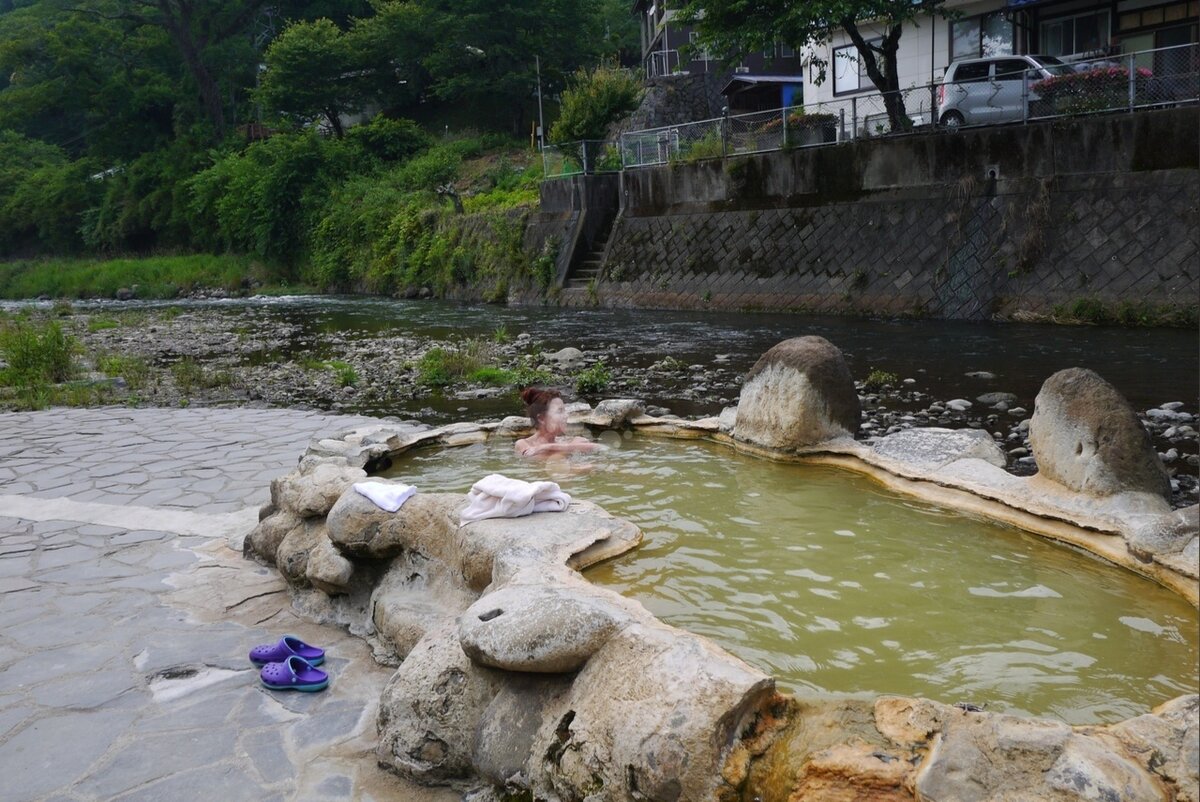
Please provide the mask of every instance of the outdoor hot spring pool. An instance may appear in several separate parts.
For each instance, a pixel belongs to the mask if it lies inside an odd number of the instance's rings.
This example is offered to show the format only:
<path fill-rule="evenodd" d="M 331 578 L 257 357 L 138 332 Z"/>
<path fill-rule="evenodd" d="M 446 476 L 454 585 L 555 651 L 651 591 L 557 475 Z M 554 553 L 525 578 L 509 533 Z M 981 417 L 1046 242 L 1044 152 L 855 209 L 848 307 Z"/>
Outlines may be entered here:
<path fill-rule="evenodd" d="M 797 693 L 903 694 L 986 706 L 986 710 L 1053 717 L 1072 724 L 1117 722 L 1198 687 L 1198 614 L 1187 602 L 1147 579 L 1033 535 L 891 493 L 864 476 L 834 468 L 780 464 L 741 455 L 713 444 L 608 434 L 601 438 L 611 450 L 554 464 L 518 460 L 507 438 L 464 447 L 417 450 L 399 458 L 389 473 L 427 492 L 466 492 L 476 480 L 493 471 L 524 480 L 553 479 L 576 499 L 589 500 L 641 527 L 646 539 L 638 550 L 585 571 L 589 580 L 638 600 L 663 621 L 708 637 Z"/>

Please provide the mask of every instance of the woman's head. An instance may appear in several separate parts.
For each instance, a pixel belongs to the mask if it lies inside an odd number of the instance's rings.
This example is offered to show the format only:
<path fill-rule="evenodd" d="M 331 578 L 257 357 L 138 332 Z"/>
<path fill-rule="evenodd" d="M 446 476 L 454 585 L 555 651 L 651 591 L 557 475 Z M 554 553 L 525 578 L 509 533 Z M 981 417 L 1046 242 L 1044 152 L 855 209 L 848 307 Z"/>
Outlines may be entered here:
<path fill-rule="evenodd" d="M 553 417 L 557 419 L 560 415 L 548 416 L 553 404 L 556 412 L 561 409 L 563 403 L 559 391 L 550 388 L 528 387 L 521 392 L 520 396 L 526 408 L 526 412 L 535 428 L 540 429 L 546 428 L 551 422 L 548 418 Z"/>

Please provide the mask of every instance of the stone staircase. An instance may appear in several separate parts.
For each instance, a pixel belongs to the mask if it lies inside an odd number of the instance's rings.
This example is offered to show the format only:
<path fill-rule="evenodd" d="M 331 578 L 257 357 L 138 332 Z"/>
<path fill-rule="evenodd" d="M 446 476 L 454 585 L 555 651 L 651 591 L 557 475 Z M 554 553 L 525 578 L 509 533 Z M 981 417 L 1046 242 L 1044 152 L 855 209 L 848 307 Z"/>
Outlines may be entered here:
<path fill-rule="evenodd" d="M 587 251 L 581 254 L 578 260 L 571 269 L 563 286 L 563 290 L 580 289 L 586 289 L 590 282 L 599 280 L 603 265 L 603 257 L 612 229 L 611 224 L 598 234 Z"/>

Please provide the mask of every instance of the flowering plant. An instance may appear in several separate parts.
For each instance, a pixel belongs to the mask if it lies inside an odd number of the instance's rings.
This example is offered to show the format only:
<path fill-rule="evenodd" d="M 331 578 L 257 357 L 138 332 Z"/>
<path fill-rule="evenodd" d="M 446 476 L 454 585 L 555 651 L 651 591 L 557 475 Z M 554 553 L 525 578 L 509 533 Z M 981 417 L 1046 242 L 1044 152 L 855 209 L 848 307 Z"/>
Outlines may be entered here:
<path fill-rule="evenodd" d="M 1124 66 L 1109 66 L 1095 68 L 1082 72 L 1053 76 L 1033 83 L 1030 89 L 1044 100 L 1054 101 L 1060 112 L 1071 112 L 1094 111 L 1123 106 L 1129 101 L 1129 72 Z M 1138 86 L 1153 75 L 1149 69 L 1136 68 L 1135 78 Z"/>

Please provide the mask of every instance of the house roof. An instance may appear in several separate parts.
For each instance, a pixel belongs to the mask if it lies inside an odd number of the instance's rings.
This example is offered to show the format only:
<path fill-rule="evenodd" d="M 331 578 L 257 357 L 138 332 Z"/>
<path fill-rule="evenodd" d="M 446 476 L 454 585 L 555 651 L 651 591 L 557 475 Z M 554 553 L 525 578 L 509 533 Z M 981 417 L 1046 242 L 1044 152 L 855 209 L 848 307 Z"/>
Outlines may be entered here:
<path fill-rule="evenodd" d="M 803 83 L 802 75 L 759 75 L 739 74 L 733 76 L 730 80 L 721 90 L 721 94 L 726 95 L 758 85 L 767 84 L 799 84 Z"/>

